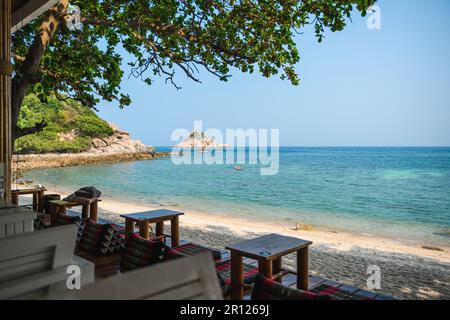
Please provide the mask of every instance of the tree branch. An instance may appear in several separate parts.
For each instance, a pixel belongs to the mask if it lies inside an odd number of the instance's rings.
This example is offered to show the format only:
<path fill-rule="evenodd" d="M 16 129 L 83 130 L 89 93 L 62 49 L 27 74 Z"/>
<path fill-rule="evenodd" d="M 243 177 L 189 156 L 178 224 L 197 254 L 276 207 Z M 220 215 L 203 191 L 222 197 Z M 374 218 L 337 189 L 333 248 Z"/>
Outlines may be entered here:
<path fill-rule="evenodd" d="M 45 119 L 44 118 L 41 122 L 35 123 L 35 125 L 31 127 L 22 128 L 18 128 L 14 133 L 14 138 L 16 139 L 20 137 L 36 133 L 42 131 L 47 125 L 47 123 Z"/>

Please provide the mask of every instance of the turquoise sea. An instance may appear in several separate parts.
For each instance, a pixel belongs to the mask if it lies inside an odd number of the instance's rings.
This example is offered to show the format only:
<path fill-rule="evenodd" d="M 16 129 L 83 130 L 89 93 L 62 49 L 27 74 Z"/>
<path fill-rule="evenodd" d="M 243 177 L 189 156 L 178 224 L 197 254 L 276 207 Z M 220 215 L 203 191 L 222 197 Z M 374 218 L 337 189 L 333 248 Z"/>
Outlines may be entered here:
<path fill-rule="evenodd" d="M 42 169 L 29 172 L 25 178 L 41 183 L 48 187 L 66 191 L 73 191 L 82 186 L 93 185 L 102 191 L 105 197 L 128 201 L 165 205 L 185 209 L 192 209 L 222 214 L 236 215 L 264 219 L 269 224 L 275 221 L 300 222 L 335 231 L 343 230 L 353 232 L 433 244 L 450 245 L 450 148 L 368 148 L 282 147 L 280 151 L 279 173 L 273 176 L 261 176 L 259 165 L 245 165 L 244 170 L 238 171 L 230 164 L 216 165 L 174 165 L 170 158 L 109 165 Z M 171 149 L 162 147 L 157 151 L 167 151 Z"/>

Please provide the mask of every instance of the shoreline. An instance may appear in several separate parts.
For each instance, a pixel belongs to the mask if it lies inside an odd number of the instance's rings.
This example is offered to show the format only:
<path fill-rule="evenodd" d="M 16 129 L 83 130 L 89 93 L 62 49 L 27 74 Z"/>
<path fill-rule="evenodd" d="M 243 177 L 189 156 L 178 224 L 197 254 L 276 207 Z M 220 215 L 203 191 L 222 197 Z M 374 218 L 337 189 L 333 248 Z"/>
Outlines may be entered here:
<path fill-rule="evenodd" d="M 152 160 L 154 159 L 168 157 L 170 153 L 164 152 L 102 152 L 98 153 L 90 152 L 83 152 L 81 153 L 65 153 L 29 154 L 14 154 L 12 159 L 14 169 L 21 173 L 35 169 L 54 168 L 73 166 L 100 165 L 135 161 L 142 160 Z"/>

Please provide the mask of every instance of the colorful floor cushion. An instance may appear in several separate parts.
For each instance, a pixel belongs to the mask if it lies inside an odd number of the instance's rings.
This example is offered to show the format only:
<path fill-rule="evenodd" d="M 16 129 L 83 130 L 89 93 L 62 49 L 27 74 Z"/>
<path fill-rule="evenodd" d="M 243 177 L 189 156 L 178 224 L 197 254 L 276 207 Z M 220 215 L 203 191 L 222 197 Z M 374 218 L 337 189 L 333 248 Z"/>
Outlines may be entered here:
<path fill-rule="evenodd" d="M 309 291 L 305 291 L 296 289 L 290 287 L 284 286 L 277 282 L 258 274 L 256 278 L 251 298 L 253 300 L 330 300 L 330 296 L 328 295 L 317 294 Z"/>
<path fill-rule="evenodd" d="M 312 289 L 311 291 L 318 294 L 325 294 L 330 296 L 334 300 L 373 300 L 373 297 L 377 295 L 373 292 L 371 297 L 371 295 L 361 294 L 366 291 L 361 291 L 359 295 L 357 290 L 355 293 L 355 288 L 343 285 L 338 287 L 334 285 L 330 284 L 323 283 Z"/>
<path fill-rule="evenodd" d="M 97 223 L 91 219 L 87 219 L 80 225 L 78 234 L 79 234 L 78 248 L 92 254 L 99 255 L 111 254 L 116 253 L 122 250 L 124 246 L 124 240 L 122 236 L 122 230 L 120 230 L 120 226 L 114 224 L 104 223 Z"/>
<path fill-rule="evenodd" d="M 131 234 L 126 243 L 125 248 L 122 254 L 121 262 L 120 267 L 122 271 L 131 270 L 150 265 L 163 261 L 164 251 L 164 243 L 158 240 L 148 240 L 141 237 L 135 233 Z"/>
<path fill-rule="evenodd" d="M 230 292 L 231 286 L 231 260 L 225 260 L 216 264 L 216 268 L 218 275 L 222 288 L 225 296 Z M 250 265 L 243 262 L 243 279 L 244 285 L 250 285 L 254 283 L 258 272 L 258 267 L 255 265 Z"/>
<path fill-rule="evenodd" d="M 39 215 L 34 221 L 34 229 L 37 230 L 42 230 L 51 227 L 50 216 L 46 215 Z"/>
<path fill-rule="evenodd" d="M 58 226 L 72 224 L 77 224 L 81 223 L 81 218 L 77 216 L 71 216 L 63 214 L 58 214 L 55 220 L 55 225 Z"/>
<path fill-rule="evenodd" d="M 113 230 L 114 248 L 114 252 L 121 252 L 124 250 L 125 246 L 125 238 L 126 240 L 125 233 L 125 229 L 123 226 L 115 224 L 111 224 L 110 226 L 111 226 Z"/>
<path fill-rule="evenodd" d="M 215 261 L 217 261 L 221 259 L 221 255 L 220 251 L 192 243 L 186 243 L 188 244 L 179 245 L 181 246 L 171 248 L 169 247 L 166 248 L 166 258 L 168 259 L 172 259 L 176 258 L 189 256 L 199 254 L 205 252 L 211 252 Z"/>

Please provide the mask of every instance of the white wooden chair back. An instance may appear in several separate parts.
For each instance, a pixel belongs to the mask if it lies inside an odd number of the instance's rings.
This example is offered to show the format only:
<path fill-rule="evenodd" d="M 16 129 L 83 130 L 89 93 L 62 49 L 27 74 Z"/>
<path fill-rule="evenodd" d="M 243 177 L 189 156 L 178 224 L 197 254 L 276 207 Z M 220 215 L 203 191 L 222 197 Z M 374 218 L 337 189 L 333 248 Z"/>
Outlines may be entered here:
<path fill-rule="evenodd" d="M 63 296 L 54 297 L 56 298 L 89 300 L 94 299 L 104 299 L 113 300 L 117 299 L 162 300 L 191 300 L 203 299 L 212 300 L 223 299 L 222 293 L 211 253 L 203 253 L 198 255 L 182 258 L 127 272 L 104 279 L 79 290 L 74 290 Z"/>
<path fill-rule="evenodd" d="M 16 235 L 27 232 L 31 232 L 34 231 L 34 220 L 37 216 L 37 213 L 21 207 L 15 207 L 11 208 L 0 209 L 0 238 Z"/>
<path fill-rule="evenodd" d="M 35 293 L 46 289 L 51 285 L 63 280 L 67 278 L 66 269 L 69 264 L 71 264 L 76 242 L 77 227 L 74 225 L 69 225 L 13 236 L 7 237 L 0 239 L 0 299 L 9 299 L 20 298 L 31 296 Z"/>

